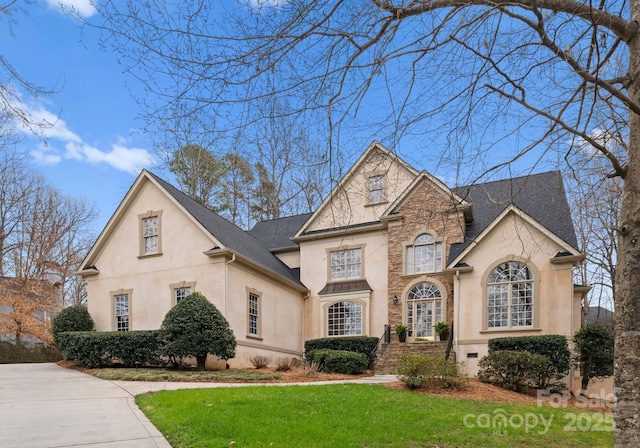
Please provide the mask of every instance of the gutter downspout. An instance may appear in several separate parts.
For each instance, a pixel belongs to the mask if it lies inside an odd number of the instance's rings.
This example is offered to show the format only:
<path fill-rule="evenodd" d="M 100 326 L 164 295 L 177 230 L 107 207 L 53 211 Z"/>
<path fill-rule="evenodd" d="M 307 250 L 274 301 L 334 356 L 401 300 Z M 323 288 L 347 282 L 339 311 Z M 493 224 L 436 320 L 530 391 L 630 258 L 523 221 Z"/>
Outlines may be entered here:
<path fill-rule="evenodd" d="M 310 291 L 308 291 L 306 295 L 302 299 L 302 305 L 301 314 L 302 324 L 301 326 L 302 332 L 300 340 L 301 342 L 300 353 L 301 351 L 303 359 L 305 354 L 304 351 L 304 344 L 306 340 L 306 302 L 310 295 Z"/>
<path fill-rule="evenodd" d="M 228 319 L 229 318 L 227 314 L 228 300 L 228 265 L 236 261 L 236 256 L 233 252 L 232 257 L 229 261 L 225 262 L 225 276 L 224 297 L 224 311 L 223 315 Z"/>
<path fill-rule="evenodd" d="M 456 362 L 460 362 L 459 355 L 459 347 L 458 340 L 459 342 L 460 320 L 459 321 L 460 313 L 460 289 L 459 270 L 456 270 L 454 285 L 454 303 L 453 305 L 455 310 L 454 327 L 454 348 L 456 355 Z"/>

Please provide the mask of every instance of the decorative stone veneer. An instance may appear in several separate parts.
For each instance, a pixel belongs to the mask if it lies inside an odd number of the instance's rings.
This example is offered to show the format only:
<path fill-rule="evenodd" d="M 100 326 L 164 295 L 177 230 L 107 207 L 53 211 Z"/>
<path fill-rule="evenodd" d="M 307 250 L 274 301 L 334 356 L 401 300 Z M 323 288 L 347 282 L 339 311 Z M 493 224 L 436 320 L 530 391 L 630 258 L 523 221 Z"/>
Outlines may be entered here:
<path fill-rule="evenodd" d="M 410 285 L 424 281 L 434 280 L 444 286 L 443 295 L 443 305 L 445 305 L 445 318 L 447 322 L 453 322 L 453 287 L 450 275 L 445 274 L 443 270 L 446 265 L 450 244 L 462 242 L 464 237 L 465 223 L 462 211 L 454 207 L 453 199 L 449 197 L 437 186 L 425 177 L 414 189 L 397 210 L 398 218 L 388 224 L 388 258 L 389 262 L 388 275 L 388 318 L 392 328 L 397 324 L 403 322 L 403 311 L 405 304 L 406 293 Z M 438 241 L 443 242 L 443 261 L 442 270 L 431 273 L 406 275 L 404 268 L 404 251 L 407 244 L 411 244 L 417 235 L 427 232 L 435 235 Z M 393 300 L 394 295 L 399 299 L 399 305 L 394 305 Z"/>

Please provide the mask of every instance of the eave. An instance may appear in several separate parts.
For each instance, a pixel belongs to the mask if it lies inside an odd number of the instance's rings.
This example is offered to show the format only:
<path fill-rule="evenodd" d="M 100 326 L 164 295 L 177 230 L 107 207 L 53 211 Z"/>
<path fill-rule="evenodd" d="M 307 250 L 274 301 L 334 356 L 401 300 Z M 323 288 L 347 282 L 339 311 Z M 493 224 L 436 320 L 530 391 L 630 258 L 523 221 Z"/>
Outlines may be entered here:
<path fill-rule="evenodd" d="M 267 277 L 275 279 L 300 292 L 306 294 L 310 291 L 302 284 L 285 277 L 269 269 L 247 257 L 229 249 L 219 248 L 218 247 L 203 252 L 204 255 L 212 258 L 222 256 L 230 260 L 236 260 L 248 265 Z"/>

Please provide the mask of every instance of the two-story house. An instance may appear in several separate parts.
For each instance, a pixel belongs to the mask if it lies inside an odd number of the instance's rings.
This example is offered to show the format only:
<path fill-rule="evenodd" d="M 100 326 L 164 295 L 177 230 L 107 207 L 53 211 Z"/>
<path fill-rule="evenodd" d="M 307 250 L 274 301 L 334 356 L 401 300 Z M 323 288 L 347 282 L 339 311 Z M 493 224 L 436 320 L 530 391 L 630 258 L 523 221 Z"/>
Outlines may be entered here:
<path fill-rule="evenodd" d="M 408 350 L 436 346 L 434 325 L 441 320 L 453 324 L 453 349 L 469 374 L 477 373 L 477 361 L 486 354 L 488 338 L 513 335 L 563 334 L 569 337 L 580 325 L 580 300 L 587 289 L 573 285 L 573 267 L 581 262 L 564 188 L 558 171 L 452 189 L 427 172 L 419 172 L 375 141 L 361 156 L 314 213 L 261 222 L 246 233 L 153 174 L 142 171 L 81 265 L 80 273 L 88 280 L 88 303 L 98 331 L 157 329 L 167 311 L 190 292 L 200 291 L 227 317 L 238 341 L 237 357 L 229 362 L 233 366 L 247 366 L 251 355 L 302 356 L 304 341 L 317 338 L 361 335 L 382 336 L 388 326 L 403 323 L 409 327 Z"/>

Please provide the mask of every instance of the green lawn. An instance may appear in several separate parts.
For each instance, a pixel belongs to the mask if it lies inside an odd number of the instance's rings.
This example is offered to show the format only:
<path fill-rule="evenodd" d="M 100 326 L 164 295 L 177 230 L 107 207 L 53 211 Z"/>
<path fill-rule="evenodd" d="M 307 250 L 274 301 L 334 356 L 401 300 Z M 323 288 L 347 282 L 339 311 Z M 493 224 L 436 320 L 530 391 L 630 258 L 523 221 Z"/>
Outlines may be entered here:
<path fill-rule="evenodd" d="M 214 371 L 178 370 L 171 370 L 159 368 L 102 368 L 92 374 L 99 378 L 107 380 L 140 381 L 183 381 L 190 382 L 202 381 L 225 382 L 261 382 L 281 379 L 281 375 L 274 373 L 267 372 L 231 369 Z"/>
<path fill-rule="evenodd" d="M 138 405 L 167 438 L 173 447 L 377 447 L 439 447 L 548 447 L 613 447 L 611 415 L 585 413 L 576 410 L 439 398 L 372 385 L 349 384 L 324 386 L 254 386 L 248 387 L 167 391 L 135 397 Z M 492 423 L 500 423 L 500 416 L 506 418 L 507 425 L 492 427 Z"/>

